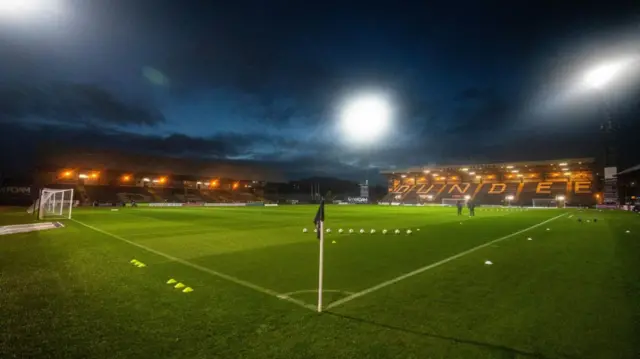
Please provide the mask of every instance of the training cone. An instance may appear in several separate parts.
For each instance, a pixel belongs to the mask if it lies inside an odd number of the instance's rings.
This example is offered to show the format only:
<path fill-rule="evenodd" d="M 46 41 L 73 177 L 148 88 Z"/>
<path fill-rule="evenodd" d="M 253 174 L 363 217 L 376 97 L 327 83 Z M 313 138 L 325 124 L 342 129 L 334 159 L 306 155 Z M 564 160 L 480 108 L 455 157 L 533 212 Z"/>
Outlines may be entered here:
<path fill-rule="evenodd" d="M 483 263 L 486 265 L 490 265 L 494 264 L 490 261 L 488 260 Z"/>
<path fill-rule="evenodd" d="M 130 263 L 135 264 L 139 262 L 138 260 L 134 259 L 133 258 L 130 262 Z"/>
<path fill-rule="evenodd" d="M 528 238 L 526 239 L 530 241 L 533 239 L 530 237 Z"/>
<path fill-rule="evenodd" d="M 137 262 L 139 263 L 136 263 L 137 267 L 142 268 L 147 266 L 143 263 L 141 262 Z"/>
<path fill-rule="evenodd" d="M 174 288 L 179 289 L 183 288 L 186 286 L 182 283 L 181 282 L 177 283 L 174 287 Z"/>
<path fill-rule="evenodd" d="M 170 279 L 165 283 L 168 284 L 172 284 L 177 283 L 177 280 L 176 280 L 172 278 Z"/>
<path fill-rule="evenodd" d="M 185 293 L 189 293 L 194 291 L 191 287 L 187 287 L 181 292 Z"/>
<path fill-rule="evenodd" d="M 334 241 L 332 241 L 332 244 L 336 244 L 337 243 L 334 239 Z"/>

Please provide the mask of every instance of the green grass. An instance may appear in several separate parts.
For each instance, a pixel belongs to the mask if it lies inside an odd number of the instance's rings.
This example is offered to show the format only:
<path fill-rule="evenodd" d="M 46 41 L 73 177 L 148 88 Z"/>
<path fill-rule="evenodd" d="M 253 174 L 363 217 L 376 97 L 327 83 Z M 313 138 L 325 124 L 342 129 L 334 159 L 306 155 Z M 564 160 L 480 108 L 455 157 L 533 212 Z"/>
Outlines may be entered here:
<path fill-rule="evenodd" d="M 302 227 L 311 229 L 316 207 L 305 206 L 237 208 L 169 208 L 79 209 L 63 229 L 0 237 L 0 358 L 493 358 L 640 358 L 640 217 L 634 214 L 610 211 L 578 210 L 478 211 L 475 218 L 456 216 L 454 209 L 421 207 L 327 206 L 327 224 L 333 231 L 325 240 L 325 304 L 341 303 L 320 314 L 276 295 L 307 290 L 289 296 L 312 307 L 316 299 L 318 244 L 313 233 L 302 234 Z M 562 215 L 555 220 L 485 246 L 374 291 L 368 289 L 434 263 Z M 0 212 L 1 224 L 31 222 L 33 218 L 21 212 Z M 376 235 L 337 235 L 337 228 L 378 229 Z M 165 283 L 172 277 L 195 289 L 187 295 Z M 380 235 L 382 229 L 411 228 L 413 235 Z M 128 262 L 134 258 L 148 265 L 139 269 Z M 347 296 L 364 291 L 362 296 Z M 495 263 L 485 267 L 484 260 Z"/>

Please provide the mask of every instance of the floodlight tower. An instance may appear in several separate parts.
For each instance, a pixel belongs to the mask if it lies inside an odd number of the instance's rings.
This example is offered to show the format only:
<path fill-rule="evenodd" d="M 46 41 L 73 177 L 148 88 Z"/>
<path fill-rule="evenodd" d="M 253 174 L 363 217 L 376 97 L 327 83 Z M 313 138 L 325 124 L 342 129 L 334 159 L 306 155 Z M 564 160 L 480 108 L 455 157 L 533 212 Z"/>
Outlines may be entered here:
<path fill-rule="evenodd" d="M 391 109 L 389 104 L 384 96 L 372 94 L 366 94 L 355 98 L 348 102 L 343 110 L 341 121 L 343 130 L 350 142 L 357 146 L 361 146 L 366 147 L 366 158 L 365 181 L 367 200 L 369 196 L 368 184 L 371 146 L 386 132 L 391 116 Z"/>
<path fill-rule="evenodd" d="M 611 103 L 609 96 L 608 88 L 613 80 L 614 80 L 631 64 L 632 60 L 627 58 L 601 64 L 588 70 L 584 76 L 584 83 L 587 88 L 594 90 L 600 95 L 604 113 L 604 121 L 601 125 L 601 130 L 603 134 L 604 150 L 604 167 L 615 166 L 616 158 L 616 148 L 615 144 L 616 132 L 616 126 L 612 116 Z"/>

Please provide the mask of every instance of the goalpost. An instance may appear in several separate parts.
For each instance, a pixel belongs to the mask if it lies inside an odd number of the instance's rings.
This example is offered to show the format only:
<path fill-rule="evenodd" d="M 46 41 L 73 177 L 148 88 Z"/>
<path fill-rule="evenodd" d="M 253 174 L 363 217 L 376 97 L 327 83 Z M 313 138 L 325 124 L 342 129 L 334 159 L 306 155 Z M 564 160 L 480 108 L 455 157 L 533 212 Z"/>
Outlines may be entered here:
<path fill-rule="evenodd" d="M 71 219 L 73 205 L 74 201 L 73 202 L 74 189 L 55 189 L 43 188 L 40 193 L 39 197 L 34 204 L 28 210 L 29 214 L 35 210 L 37 211 L 37 215 L 40 220 L 48 218 L 66 218 Z"/>
<path fill-rule="evenodd" d="M 564 200 L 548 199 L 533 199 L 532 206 L 538 208 L 553 208 L 564 207 Z"/>
<path fill-rule="evenodd" d="M 443 198 L 442 201 L 442 206 L 456 206 L 459 201 L 462 201 L 465 205 L 468 199 L 462 198 Z"/>

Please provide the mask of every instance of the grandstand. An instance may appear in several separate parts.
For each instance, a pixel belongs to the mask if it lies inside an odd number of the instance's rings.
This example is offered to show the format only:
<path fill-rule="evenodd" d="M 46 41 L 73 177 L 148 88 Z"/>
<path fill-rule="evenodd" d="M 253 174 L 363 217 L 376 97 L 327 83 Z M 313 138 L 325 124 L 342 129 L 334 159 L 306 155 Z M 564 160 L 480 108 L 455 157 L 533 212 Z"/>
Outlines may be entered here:
<path fill-rule="evenodd" d="M 264 186 L 267 180 L 281 180 L 281 176 L 273 170 L 257 163 L 225 161 L 205 161 L 110 153 L 65 153 L 48 156 L 45 163 L 40 166 L 33 182 L 34 188 L 75 188 L 76 198 L 83 205 L 115 205 L 134 201 L 140 203 L 160 202 L 191 203 L 243 203 L 264 201 Z"/>
<path fill-rule="evenodd" d="M 427 166 L 381 171 L 388 179 L 388 194 L 382 201 L 409 204 L 453 204 L 459 200 L 471 200 L 480 205 L 505 205 L 528 206 L 588 206 L 596 204 L 601 196 L 595 191 L 597 175 L 594 171 L 595 166 L 593 157 L 559 160 L 460 165 Z"/>

